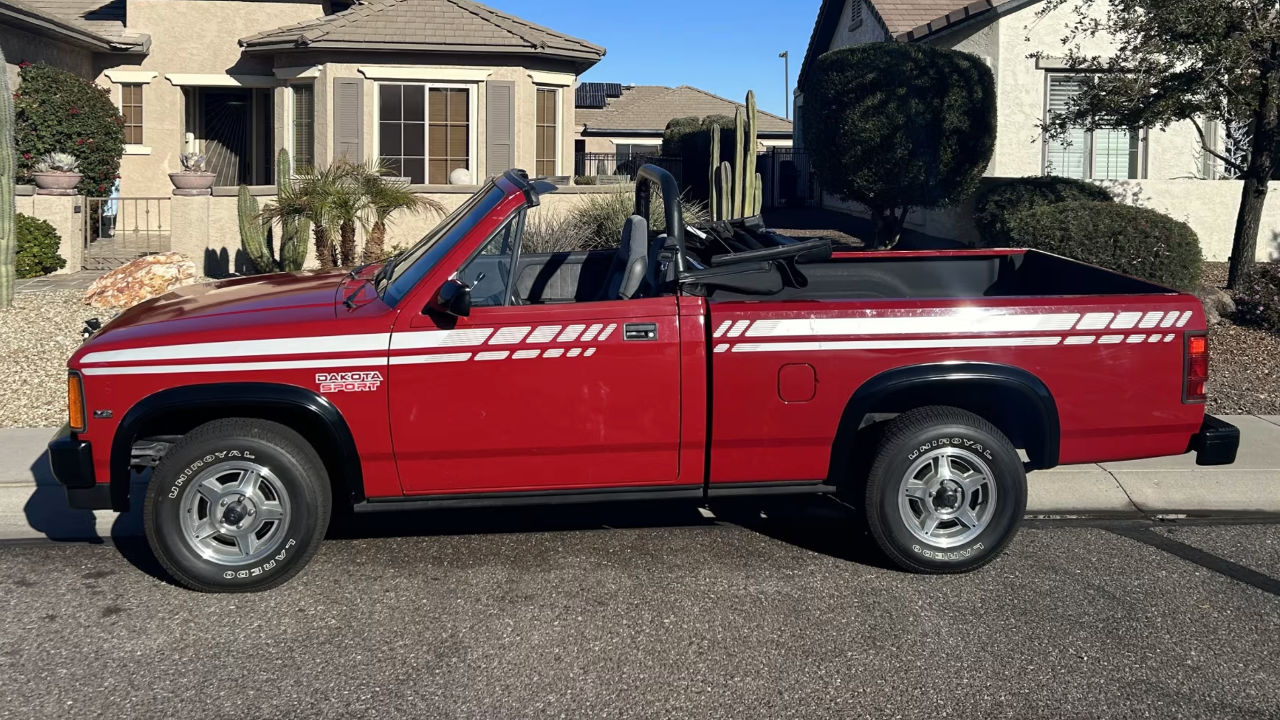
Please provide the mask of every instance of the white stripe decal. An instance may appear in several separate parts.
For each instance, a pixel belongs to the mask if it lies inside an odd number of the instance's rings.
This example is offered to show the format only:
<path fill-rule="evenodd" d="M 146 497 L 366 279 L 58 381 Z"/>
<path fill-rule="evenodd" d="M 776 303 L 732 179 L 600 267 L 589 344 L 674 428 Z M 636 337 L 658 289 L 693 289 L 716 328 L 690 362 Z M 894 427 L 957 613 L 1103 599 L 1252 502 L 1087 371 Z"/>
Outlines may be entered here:
<path fill-rule="evenodd" d="M 722 336 L 728 329 L 732 323 L 731 321 L 725 320 L 718 326 L 713 335 L 713 337 L 718 338 Z"/>
<path fill-rule="evenodd" d="M 544 343 L 549 342 L 562 330 L 562 326 L 558 325 L 552 325 L 548 326 L 539 326 L 529 337 L 527 342 L 532 343 Z"/>
<path fill-rule="evenodd" d="M 1164 339 L 1164 342 L 1169 343 L 1167 342 L 1171 342 L 1174 340 L 1175 336 L 1174 334 L 1167 334 Z"/>
<path fill-rule="evenodd" d="M 543 353 L 543 357 L 547 359 L 560 358 L 566 351 L 562 348 L 551 348 L 553 349 L 548 349 Z"/>
<path fill-rule="evenodd" d="M 1138 326 L 1143 329 L 1147 329 L 1155 327 L 1163 317 L 1165 313 L 1158 311 L 1147 312 L 1143 317 Z"/>
<path fill-rule="evenodd" d="M 1178 318 L 1179 314 L 1176 312 L 1171 312 L 1166 314 L 1163 320 L 1160 324 L 1160 328 L 1168 328 L 1174 325 Z"/>
<path fill-rule="evenodd" d="M 579 356 L 582 352 L 582 348 L 575 347 L 568 350 L 567 357 L 574 358 Z"/>
<path fill-rule="evenodd" d="M 1103 312 L 1099 313 L 1087 313 L 1075 328 L 1079 330 L 1096 330 L 1105 329 L 1110 322 L 1114 319 L 1116 313 L 1108 312 Z"/>
<path fill-rule="evenodd" d="M 596 348 L 592 347 L 591 348 L 587 348 L 584 354 L 585 357 L 589 357 L 593 355 L 596 351 Z"/>
<path fill-rule="evenodd" d="M 1062 337 L 1022 337 L 1018 338 L 951 338 L 908 340 L 834 341 L 760 343 L 741 343 L 733 346 L 732 352 L 833 351 L 846 350 L 916 349 L 937 348 L 975 348 L 998 347 L 1039 346 L 1053 346 L 1062 343 Z"/>
<path fill-rule="evenodd" d="M 514 359 L 529 359 L 536 358 L 541 354 L 541 350 L 521 350 L 514 353 L 512 357 Z"/>
<path fill-rule="evenodd" d="M 603 328 L 603 324 L 593 324 L 583 335 L 581 339 L 582 342 L 591 342 Z"/>
<path fill-rule="evenodd" d="M 391 350 L 440 348 L 447 347 L 465 347 L 482 345 L 493 332 L 493 328 L 479 328 L 473 329 L 394 333 L 391 339 Z"/>
<path fill-rule="evenodd" d="M 935 316 L 899 317 L 883 316 L 879 317 L 769 320 L 756 322 L 745 334 L 749 337 L 849 336 L 870 335 L 916 335 L 966 333 L 1056 331 L 1071 329 L 1082 316 L 1078 313 L 1034 315 L 992 315 L 967 313 Z M 736 324 L 728 335 L 735 338 Z"/>
<path fill-rule="evenodd" d="M 472 353 L 453 353 L 451 354 L 416 355 L 392 357 L 389 362 L 394 365 L 436 364 L 465 362 L 472 357 Z"/>
<path fill-rule="evenodd" d="M 1183 313 L 1175 325 L 1179 328 L 1184 327 L 1188 322 L 1192 315 L 1192 311 L 1188 310 Z"/>
<path fill-rule="evenodd" d="M 480 361 L 485 361 L 504 360 L 510 355 L 510 351 L 490 351 L 486 352 L 476 353 L 475 360 Z"/>
<path fill-rule="evenodd" d="M 490 341 L 490 344 L 496 345 L 515 344 L 520 343 L 533 328 L 528 326 L 519 326 L 517 327 L 509 327 L 498 330 Z"/>
<path fill-rule="evenodd" d="M 1145 341 L 1146 337 L 1145 335 L 1130 335 L 1127 339 L 1126 343 L 1132 344 L 1141 343 Z"/>
<path fill-rule="evenodd" d="M 1121 342 L 1125 339 L 1123 335 L 1104 335 L 1099 340 L 1099 344 L 1116 344 Z"/>
<path fill-rule="evenodd" d="M 716 353 L 721 353 L 725 352 L 729 349 L 730 345 L 726 343 L 722 343 L 715 346 L 714 351 Z"/>
<path fill-rule="evenodd" d="M 81 372 L 87 375 L 133 375 L 156 374 L 211 373 L 330 368 L 386 366 L 386 358 L 357 358 L 355 359 L 318 359 L 306 360 L 176 365 L 118 366 L 83 368 Z"/>
<path fill-rule="evenodd" d="M 1158 334 L 1154 335 L 1148 336 L 1147 343 L 1156 343 L 1161 341 L 1162 337 Z"/>
<path fill-rule="evenodd" d="M 616 328 L 618 326 L 615 324 L 609 324 L 598 337 L 598 341 L 602 342 L 608 339 Z"/>
<path fill-rule="evenodd" d="M 573 342 L 578 339 L 579 335 L 586 329 L 586 325 L 577 324 L 571 325 L 560 334 L 556 341 L 559 342 Z"/>
<path fill-rule="evenodd" d="M 751 322 L 747 320 L 739 320 L 729 329 L 727 335 L 732 338 L 741 336 Z M 781 321 L 762 321 L 765 322 L 783 322 Z"/>
<path fill-rule="evenodd" d="M 346 352 L 386 351 L 391 335 L 386 333 L 357 335 L 305 337 L 201 343 L 147 347 L 96 352 L 87 354 L 82 361 L 87 363 L 129 361 L 142 361 L 192 359 L 205 359 L 270 355 L 295 355 Z"/>
<path fill-rule="evenodd" d="M 1136 326 L 1143 314 L 1139 312 L 1124 312 L 1119 314 L 1112 324 L 1110 325 L 1110 329 L 1130 329 Z"/>
<path fill-rule="evenodd" d="M 1088 345 L 1092 344 L 1097 340 L 1096 336 L 1073 336 L 1067 338 L 1064 342 L 1065 345 Z"/>

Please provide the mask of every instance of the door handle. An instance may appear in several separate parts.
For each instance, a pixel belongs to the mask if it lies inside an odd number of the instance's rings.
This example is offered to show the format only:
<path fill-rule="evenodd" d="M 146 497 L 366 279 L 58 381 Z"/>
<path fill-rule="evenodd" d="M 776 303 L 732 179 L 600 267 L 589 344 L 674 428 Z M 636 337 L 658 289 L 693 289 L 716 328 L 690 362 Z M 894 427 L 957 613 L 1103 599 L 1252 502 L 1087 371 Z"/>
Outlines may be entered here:
<path fill-rule="evenodd" d="M 624 325 L 624 340 L 632 340 L 643 341 L 656 340 L 658 336 L 656 323 L 628 323 Z"/>

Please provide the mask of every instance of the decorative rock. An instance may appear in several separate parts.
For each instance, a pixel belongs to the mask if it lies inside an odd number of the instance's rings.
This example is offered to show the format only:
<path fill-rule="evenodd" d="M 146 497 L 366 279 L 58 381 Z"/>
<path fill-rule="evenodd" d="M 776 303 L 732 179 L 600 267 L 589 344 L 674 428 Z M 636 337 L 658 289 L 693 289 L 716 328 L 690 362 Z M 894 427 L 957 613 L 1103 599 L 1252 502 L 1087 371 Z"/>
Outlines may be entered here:
<path fill-rule="evenodd" d="M 1206 322 L 1210 325 L 1215 325 L 1221 321 L 1223 315 L 1233 315 L 1237 309 L 1231 296 L 1222 289 L 1211 287 L 1202 287 L 1196 294 L 1202 303 L 1206 317 Z"/>
<path fill-rule="evenodd" d="M 102 276 L 91 285 L 84 295 L 84 303 L 93 307 L 121 309 L 131 307 L 146 300 L 166 294 L 176 288 L 197 281 L 196 265 L 177 252 L 167 252 L 139 258 Z"/>

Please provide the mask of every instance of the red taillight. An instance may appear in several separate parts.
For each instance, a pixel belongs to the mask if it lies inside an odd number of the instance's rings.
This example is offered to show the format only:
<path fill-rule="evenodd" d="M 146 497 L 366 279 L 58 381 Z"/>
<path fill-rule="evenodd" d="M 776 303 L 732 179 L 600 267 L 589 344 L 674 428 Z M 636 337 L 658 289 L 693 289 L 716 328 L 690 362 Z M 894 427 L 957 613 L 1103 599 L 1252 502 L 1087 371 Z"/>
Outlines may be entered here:
<path fill-rule="evenodd" d="M 1183 403 L 1205 403 L 1207 396 L 1207 385 L 1209 374 L 1209 351 L 1207 335 L 1202 334 L 1187 334 L 1185 348 L 1185 365 L 1183 399 Z"/>

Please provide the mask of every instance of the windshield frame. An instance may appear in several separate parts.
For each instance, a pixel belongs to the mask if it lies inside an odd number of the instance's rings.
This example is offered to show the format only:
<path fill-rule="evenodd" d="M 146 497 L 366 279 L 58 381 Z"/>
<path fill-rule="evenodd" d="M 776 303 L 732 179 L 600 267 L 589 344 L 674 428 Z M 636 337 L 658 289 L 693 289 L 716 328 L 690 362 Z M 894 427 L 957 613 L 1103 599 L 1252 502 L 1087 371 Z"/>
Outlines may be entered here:
<path fill-rule="evenodd" d="M 425 277 L 438 262 L 446 256 L 492 212 L 503 202 L 508 195 L 494 180 L 490 180 L 429 232 L 417 243 L 398 258 L 392 272 L 379 292 L 384 303 L 395 308 Z"/>

